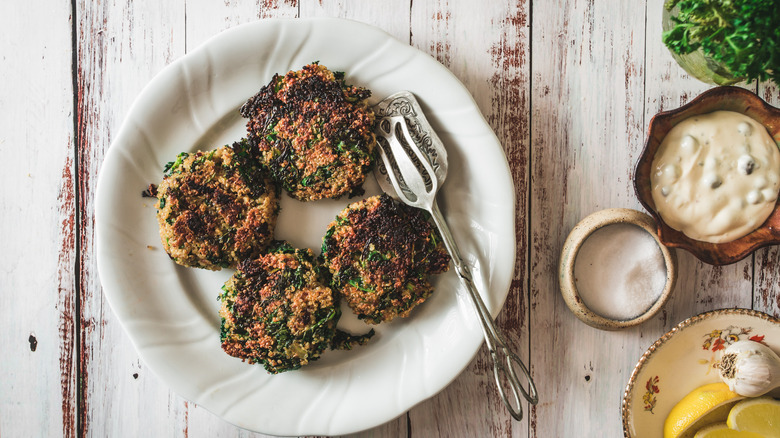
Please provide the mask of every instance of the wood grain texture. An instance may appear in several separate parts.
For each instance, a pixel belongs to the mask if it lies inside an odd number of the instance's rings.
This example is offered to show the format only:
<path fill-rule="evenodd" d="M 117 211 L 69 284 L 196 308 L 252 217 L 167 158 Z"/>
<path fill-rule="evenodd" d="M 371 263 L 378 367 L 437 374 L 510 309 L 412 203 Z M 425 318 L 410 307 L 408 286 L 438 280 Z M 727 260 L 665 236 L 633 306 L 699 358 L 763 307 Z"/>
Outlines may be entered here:
<path fill-rule="evenodd" d="M 157 72 L 184 52 L 184 1 L 158 2 L 149 0 L 132 2 L 116 1 L 97 2 L 81 1 L 76 4 L 77 94 L 77 131 L 79 195 L 78 200 L 80 238 L 78 242 L 80 278 L 79 287 L 81 298 L 79 321 L 80 339 L 80 379 L 79 434 L 85 436 L 169 436 L 181 433 L 180 424 L 174 421 L 176 412 L 172 405 L 176 399 L 158 379 L 146 369 L 110 308 L 102 292 L 96 267 L 94 233 L 94 194 L 103 157 L 131 104 L 141 90 Z"/>
<path fill-rule="evenodd" d="M 220 32 L 235 26 L 265 18 L 294 18 L 298 16 L 299 3 L 295 0 L 259 0 L 255 2 L 251 2 L 236 0 L 229 0 L 222 2 L 194 2 L 190 1 L 186 3 L 186 42 L 187 52 L 192 51 Z"/>
<path fill-rule="evenodd" d="M 631 172 L 643 142 L 644 124 L 642 87 L 645 76 L 645 5 L 641 2 L 600 2 L 573 0 L 549 3 L 535 2 L 533 8 L 533 23 L 546 23 L 532 28 L 531 201 L 530 209 L 531 311 L 531 359 L 537 384 L 542 390 L 541 400 L 532 417 L 531 436 L 622 436 L 618 401 L 639 352 L 657 337 L 652 331 L 645 336 L 646 327 L 618 332 L 604 332 L 585 325 L 570 312 L 560 295 L 557 274 L 560 250 L 568 233 L 578 221 L 594 211 L 614 207 L 638 208 L 631 184 Z"/>
<path fill-rule="evenodd" d="M 75 340 L 77 290 L 75 286 L 75 236 L 76 210 L 74 186 L 73 93 L 70 79 L 72 51 L 68 42 L 71 37 L 70 2 L 54 1 L 43 5 L 36 2 L 3 2 L 0 6 L 0 25 L 3 31 L 0 41 L 0 75 L 3 79 L 0 91 L 0 150 L 2 156 L 0 222 L 3 232 L 0 256 L 0 348 L 3 352 L 0 365 L 0 436 L 75 436 L 77 395 L 76 365 L 78 356 Z M 28 32 L 32 28 L 46 28 L 47 32 Z"/>
<path fill-rule="evenodd" d="M 754 258 L 754 270 L 755 274 L 752 307 L 780 318 L 780 280 L 780 250 L 777 246 L 756 251 Z M 780 107 L 780 87 L 770 82 L 758 84 L 758 95 L 770 104 L 776 107 Z"/>
<path fill-rule="evenodd" d="M 675 63 L 661 42 L 661 0 L 632 2 L 580 0 L 481 2 L 464 0 L 175 0 L 171 2 L 107 0 L 0 2 L 0 77 L 0 151 L 2 155 L 0 225 L 5 232 L 0 258 L 0 346 L 4 353 L 0 368 L 0 436 L 97 436 L 266 437 L 236 427 L 174 393 L 142 362 L 103 296 L 96 267 L 94 235 L 94 193 L 104 154 L 139 91 L 165 66 L 226 28 L 265 18 L 340 17 L 369 23 L 433 56 L 452 71 L 469 90 L 504 147 L 515 184 L 517 256 L 512 286 L 497 323 L 532 371 L 540 392 L 540 405 L 526 409 L 527 418 L 520 423 L 510 420 L 494 386 L 489 357 L 484 346 L 463 373 L 445 390 L 392 421 L 354 436 L 391 437 L 530 436 L 534 437 L 621 436 L 619 403 L 630 373 L 644 349 L 679 322 L 700 312 L 729 307 L 754 308 L 780 317 L 780 248 L 765 248 L 737 264 L 712 268 L 679 249 L 678 283 L 665 309 L 643 326 L 618 332 L 603 332 L 582 324 L 566 307 L 557 288 L 558 253 L 568 232 L 583 216 L 606 207 L 640 208 L 632 187 L 633 168 L 644 143 L 646 126 L 654 114 L 682 105 L 710 87 L 691 78 Z M 780 89 L 772 83 L 742 84 L 775 106 L 780 105 Z"/>
<path fill-rule="evenodd" d="M 529 2 L 517 1 L 498 4 L 483 4 L 476 9 L 472 1 L 454 1 L 415 2 L 412 6 L 411 44 L 421 50 L 428 53 L 450 69 L 464 84 L 470 92 L 504 147 L 515 184 L 517 256 L 511 289 L 497 321 L 509 344 L 528 365 L 527 246 L 528 176 L 530 85 L 529 76 Z M 502 403 L 493 378 L 492 364 L 487 348 L 483 346 L 474 360 L 458 378 L 437 396 L 425 402 L 409 413 L 413 433 L 423 436 L 524 436 L 528 430 L 529 404 L 523 403 L 525 418 L 521 423 L 514 422 Z"/>
<path fill-rule="evenodd" d="M 335 17 L 364 22 L 383 30 L 400 41 L 408 42 L 410 37 L 411 0 L 341 0 L 329 1 L 308 0 L 300 2 L 300 17 Z"/>

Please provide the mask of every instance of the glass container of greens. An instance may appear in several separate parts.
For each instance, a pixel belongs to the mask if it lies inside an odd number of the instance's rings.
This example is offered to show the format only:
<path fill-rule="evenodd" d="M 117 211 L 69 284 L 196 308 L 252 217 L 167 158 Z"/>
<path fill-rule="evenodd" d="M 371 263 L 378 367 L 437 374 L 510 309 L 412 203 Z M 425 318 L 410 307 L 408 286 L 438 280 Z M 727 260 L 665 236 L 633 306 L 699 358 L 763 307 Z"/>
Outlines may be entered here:
<path fill-rule="evenodd" d="M 730 85 L 741 81 L 764 80 L 771 79 L 780 85 L 780 8 L 775 0 L 667 0 L 664 5 L 663 16 L 663 41 L 679 65 L 693 76 L 705 82 L 720 85 Z"/>

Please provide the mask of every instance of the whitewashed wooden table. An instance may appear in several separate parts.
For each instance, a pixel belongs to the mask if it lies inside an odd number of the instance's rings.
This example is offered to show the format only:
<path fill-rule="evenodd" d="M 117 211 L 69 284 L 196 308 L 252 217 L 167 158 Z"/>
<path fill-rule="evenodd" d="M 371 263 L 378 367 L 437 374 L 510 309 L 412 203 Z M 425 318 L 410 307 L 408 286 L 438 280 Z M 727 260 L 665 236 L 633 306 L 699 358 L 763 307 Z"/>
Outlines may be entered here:
<path fill-rule="evenodd" d="M 510 292 L 498 322 L 531 369 L 541 397 L 522 422 L 512 421 L 499 400 L 485 348 L 449 387 L 395 420 L 360 436 L 453 436 L 621 437 L 620 402 L 627 380 L 639 356 L 656 339 L 679 322 L 700 312 L 727 307 L 751 308 L 780 316 L 780 250 L 766 248 L 733 265 L 718 268 L 702 264 L 685 251 L 678 251 L 680 277 L 672 298 L 658 316 L 638 328 L 609 333 L 588 327 L 573 316 L 559 294 L 556 273 L 560 249 L 570 229 L 585 215 L 611 206 L 641 209 L 632 187 L 633 168 L 644 141 L 647 124 L 654 113 L 685 103 L 709 86 L 690 78 L 677 66 L 660 42 L 661 0 L 547 0 L 543 1 L 403 0 L 223 0 L 133 1 L 34 0 L 0 2 L 0 154 L 2 158 L 0 218 L 2 249 L 0 253 L 0 437 L 77 436 L 252 436 L 170 391 L 140 360 L 105 300 L 96 271 L 93 198 L 102 158 L 135 97 L 158 71 L 223 29 L 267 17 L 342 17 L 370 23 L 438 59 L 466 85 L 505 148 L 517 190 L 517 264 Z M 780 104 L 778 88 L 767 84 L 744 84 L 771 103 Z"/>

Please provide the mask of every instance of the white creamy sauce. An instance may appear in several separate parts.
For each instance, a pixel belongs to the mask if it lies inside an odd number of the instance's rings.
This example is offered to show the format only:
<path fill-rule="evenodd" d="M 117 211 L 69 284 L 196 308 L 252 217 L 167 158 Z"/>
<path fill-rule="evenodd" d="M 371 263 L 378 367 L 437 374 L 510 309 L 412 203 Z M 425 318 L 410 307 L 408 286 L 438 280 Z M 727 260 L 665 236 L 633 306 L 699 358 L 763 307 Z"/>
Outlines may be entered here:
<path fill-rule="evenodd" d="M 662 142 L 653 160 L 651 177 L 652 195 L 657 211 L 669 226 L 696 240 L 715 243 L 729 242 L 744 236 L 759 227 L 772 213 L 780 187 L 780 153 L 778 146 L 763 126 L 753 119 L 740 113 L 728 111 L 717 111 L 712 113 L 692 117 L 684 120 L 671 129 Z"/>

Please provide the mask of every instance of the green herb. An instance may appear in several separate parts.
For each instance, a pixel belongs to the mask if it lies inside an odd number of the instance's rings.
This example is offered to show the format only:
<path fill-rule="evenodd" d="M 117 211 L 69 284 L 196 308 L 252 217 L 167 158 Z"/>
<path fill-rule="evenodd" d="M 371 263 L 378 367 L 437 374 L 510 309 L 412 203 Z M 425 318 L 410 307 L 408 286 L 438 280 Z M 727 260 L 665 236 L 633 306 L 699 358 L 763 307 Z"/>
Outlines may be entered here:
<path fill-rule="evenodd" d="M 704 55 L 724 65 L 736 77 L 749 80 L 766 80 L 770 78 L 780 85 L 780 7 L 775 0 L 668 0 L 665 4 L 665 8 L 670 11 L 677 6 L 679 11 L 676 16 L 671 16 L 676 26 L 663 34 L 663 41 L 672 52 L 682 55 L 701 49 Z"/>
<path fill-rule="evenodd" d="M 323 256 L 328 253 L 328 248 L 332 245 L 331 241 L 333 235 L 335 231 L 335 227 L 330 227 L 326 232 L 323 238 L 323 242 L 321 248 L 321 253 Z"/>
<path fill-rule="evenodd" d="M 326 232 L 323 238 L 323 241 L 326 241 L 330 239 L 334 233 L 335 233 L 336 229 L 335 227 L 330 227 Z"/>
<path fill-rule="evenodd" d="M 358 144 L 348 144 L 343 141 L 339 141 L 339 142 L 336 146 L 336 152 L 343 155 L 349 152 L 352 152 L 351 159 L 354 162 L 356 162 L 368 155 L 366 151 Z"/>
<path fill-rule="evenodd" d="M 230 329 L 226 326 L 226 321 L 223 317 L 221 320 L 220 331 L 220 338 L 221 342 L 224 342 L 228 337 Z"/>
<path fill-rule="evenodd" d="M 368 257 L 367 256 L 368 261 L 385 261 L 390 259 L 390 255 L 385 255 L 378 251 L 374 250 L 373 250 L 369 252 Z"/>
<path fill-rule="evenodd" d="M 218 254 L 210 253 L 206 255 L 206 260 L 214 266 L 218 266 L 222 268 L 227 268 L 230 266 L 230 262 L 225 258 Z"/>
<path fill-rule="evenodd" d="M 215 151 L 210 151 L 208 154 L 204 153 L 199 153 L 199 155 L 193 162 L 193 167 L 204 163 L 208 160 L 212 160 L 215 153 Z"/>
<path fill-rule="evenodd" d="M 278 319 L 274 318 L 277 312 L 275 312 L 265 319 L 265 331 L 272 336 L 275 340 L 278 348 L 288 346 L 294 339 L 286 324 L 287 322 L 286 318 L 280 318 Z"/>
<path fill-rule="evenodd" d="M 232 237 L 231 233 L 235 233 L 235 230 L 231 229 L 229 229 L 227 234 L 220 235 L 218 238 L 218 242 L 221 247 L 227 249 L 233 243 L 232 241 Z"/>
<path fill-rule="evenodd" d="M 313 173 L 308 175 L 301 180 L 301 186 L 306 187 L 315 182 L 320 181 L 324 181 L 328 179 L 332 174 L 328 165 L 318 167 Z"/>
<path fill-rule="evenodd" d="M 349 284 L 358 289 L 364 292 L 373 293 L 376 291 L 372 288 L 366 287 L 363 283 L 362 278 L 353 278 L 348 281 Z"/>
<path fill-rule="evenodd" d="M 166 163 L 164 170 L 164 176 L 170 176 L 174 170 L 178 168 L 189 155 L 188 153 L 184 152 L 177 155 L 177 160 Z"/>
<path fill-rule="evenodd" d="M 299 265 L 295 270 L 289 269 L 285 270 L 282 275 L 282 279 L 280 281 L 292 286 L 297 289 L 301 289 L 305 287 L 308 282 L 305 275 L 308 271 L 303 265 Z"/>
<path fill-rule="evenodd" d="M 430 233 L 431 241 L 431 245 L 435 250 L 435 248 L 438 244 L 439 240 L 438 232 L 436 230 L 432 230 L 431 235 Z"/>
<path fill-rule="evenodd" d="M 273 253 L 284 254 L 295 254 L 296 252 L 295 248 L 287 241 L 274 241 L 271 245 L 269 252 Z"/>
<path fill-rule="evenodd" d="M 340 309 L 333 307 L 320 309 L 316 312 L 316 316 L 317 320 L 309 327 L 305 330 L 304 337 L 308 333 L 312 333 L 314 332 L 327 323 L 334 320 L 338 320 L 341 316 Z"/>
<path fill-rule="evenodd" d="M 356 345 L 365 345 L 375 333 L 374 329 L 370 329 L 367 333 L 360 335 L 353 335 L 347 332 L 337 329 L 331 341 L 330 349 L 335 350 L 351 350 Z"/>
<path fill-rule="evenodd" d="M 274 93 L 278 93 L 280 91 L 283 86 L 284 82 L 284 77 L 282 76 L 278 76 L 278 75 L 274 78 L 275 80 L 274 89 Z"/>

